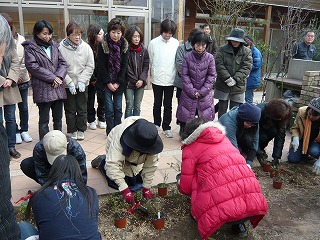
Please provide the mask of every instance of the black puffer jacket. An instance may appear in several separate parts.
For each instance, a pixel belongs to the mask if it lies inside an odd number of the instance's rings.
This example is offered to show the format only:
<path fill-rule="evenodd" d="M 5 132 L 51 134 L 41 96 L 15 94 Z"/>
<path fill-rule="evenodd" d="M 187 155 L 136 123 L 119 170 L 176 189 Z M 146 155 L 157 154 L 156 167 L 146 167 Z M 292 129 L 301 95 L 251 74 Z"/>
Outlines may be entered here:
<path fill-rule="evenodd" d="M 48 162 L 44 146 L 43 147 L 43 142 L 41 139 L 35 146 L 33 152 L 33 156 L 36 175 L 39 183 L 42 185 L 47 181 L 49 173 L 51 169 L 52 165 Z M 79 143 L 71 138 L 68 138 L 67 154 L 71 155 L 76 158 L 79 164 L 84 182 L 87 183 L 87 175 L 86 160 L 86 156 L 84 151 Z"/>
<path fill-rule="evenodd" d="M 6 132 L 3 126 L 1 124 L 0 127 L 0 184 L 0 238 L 6 240 L 16 240 L 20 239 L 20 232 L 16 220 L 13 207 L 11 201 L 11 190 L 10 173 L 9 166 L 10 162 L 10 158 L 8 150 L 8 142 Z"/>
<path fill-rule="evenodd" d="M 268 103 L 264 102 L 257 105 L 261 110 L 261 117 L 259 123 L 259 135 L 261 135 L 265 132 L 271 134 L 269 133 L 275 132 L 276 133 L 274 137 L 273 150 L 272 157 L 275 159 L 281 159 L 283 147 L 284 145 L 286 133 L 286 126 L 284 125 L 280 126 L 276 126 L 276 123 L 268 118 L 267 116 L 266 107 Z M 272 121 L 273 125 L 269 125 Z"/>

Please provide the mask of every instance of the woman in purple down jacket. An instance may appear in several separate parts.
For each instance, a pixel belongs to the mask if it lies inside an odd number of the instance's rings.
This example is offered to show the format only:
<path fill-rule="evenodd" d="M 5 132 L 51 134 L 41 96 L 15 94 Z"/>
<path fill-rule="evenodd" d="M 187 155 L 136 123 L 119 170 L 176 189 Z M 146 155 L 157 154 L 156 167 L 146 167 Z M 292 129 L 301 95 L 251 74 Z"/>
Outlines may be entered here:
<path fill-rule="evenodd" d="M 67 97 L 63 81 L 67 73 L 67 64 L 58 49 L 58 44 L 52 40 L 53 29 L 50 23 L 45 20 L 42 20 L 35 23 L 33 31 L 33 39 L 30 41 L 26 41 L 22 43 L 25 50 L 25 64 L 27 69 L 31 75 L 31 81 L 33 92 L 33 101 L 37 104 L 39 111 L 39 139 L 41 140 L 45 134 L 49 132 L 49 125 L 50 109 L 52 110 L 53 126 L 54 130 L 62 130 L 63 99 Z"/>
<path fill-rule="evenodd" d="M 208 43 L 208 36 L 202 31 L 195 35 L 191 42 L 193 49 L 192 51 L 187 53 L 183 62 L 181 74 L 183 87 L 176 115 L 177 119 L 181 122 L 180 126 L 182 130 L 187 122 L 195 118 L 196 115 L 208 121 L 213 120 L 215 115 L 214 109 L 212 88 L 213 89 L 214 80 L 216 76 L 215 63 L 213 55 L 209 54 L 205 50 Z"/>

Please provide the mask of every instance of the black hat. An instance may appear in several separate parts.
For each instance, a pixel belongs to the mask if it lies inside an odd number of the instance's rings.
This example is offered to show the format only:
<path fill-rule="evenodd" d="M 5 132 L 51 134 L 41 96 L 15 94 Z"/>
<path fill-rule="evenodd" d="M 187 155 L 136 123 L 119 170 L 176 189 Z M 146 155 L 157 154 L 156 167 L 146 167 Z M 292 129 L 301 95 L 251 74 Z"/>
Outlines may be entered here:
<path fill-rule="evenodd" d="M 239 28 L 236 28 L 232 30 L 229 37 L 226 38 L 226 40 L 230 40 L 239 42 L 244 43 L 245 43 L 244 38 L 244 30 L 243 30 Z"/>
<path fill-rule="evenodd" d="M 259 122 L 261 115 L 261 109 L 254 104 L 248 103 L 243 103 L 245 104 L 241 104 L 238 109 L 238 117 L 244 121 L 246 122 L 257 123 Z"/>
<path fill-rule="evenodd" d="M 156 126 L 152 123 L 144 119 L 138 119 L 122 133 L 122 138 L 125 144 L 131 148 L 139 152 L 149 154 L 156 154 L 160 153 L 163 149 L 163 143 L 158 133 Z"/>

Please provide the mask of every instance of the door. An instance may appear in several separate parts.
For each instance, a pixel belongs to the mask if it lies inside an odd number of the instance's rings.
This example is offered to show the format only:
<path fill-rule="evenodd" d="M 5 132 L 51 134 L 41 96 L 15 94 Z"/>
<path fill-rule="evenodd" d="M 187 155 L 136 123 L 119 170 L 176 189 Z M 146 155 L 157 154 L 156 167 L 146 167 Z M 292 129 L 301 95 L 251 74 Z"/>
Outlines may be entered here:
<path fill-rule="evenodd" d="M 116 17 L 121 19 L 124 21 L 126 30 L 130 25 L 135 25 L 139 27 L 144 34 L 144 45 L 147 46 L 150 41 L 150 37 L 148 23 L 148 13 L 147 11 L 143 12 L 135 11 L 131 11 L 118 9 L 116 10 L 112 10 L 111 13 L 111 19 Z"/>

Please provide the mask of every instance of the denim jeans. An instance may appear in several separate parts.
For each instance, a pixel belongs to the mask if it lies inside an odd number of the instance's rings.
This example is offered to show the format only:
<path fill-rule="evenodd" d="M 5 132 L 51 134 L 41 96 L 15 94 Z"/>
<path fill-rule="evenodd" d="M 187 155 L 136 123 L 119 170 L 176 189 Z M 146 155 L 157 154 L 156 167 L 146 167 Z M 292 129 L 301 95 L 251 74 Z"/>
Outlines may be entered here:
<path fill-rule="evenodd" d="M 37 178 L 37 176 L 35 170 L 35 166 L 33 156 L 26 158 L 20 162 L 20 168 L 25 175 L 30 178 L 34 180 L 38 183 L 40 184 L 40 183 Z"/>
<path fill-rule="evenodd" d="M 293 163 L 297 163 L 301 161 L 303 155 L 302 152 L 302 147 L 303 143 L 301 140 L 299 143 L 299 146 L 296 152 L 294 152 L 292 146 L 289 150 L 288 159 L 289 162 Z M 319 158 L 320 154 L 320 143 L 316 142 L 309 143 L 308 154 L 317 159 Z"/>
<path fill-rule="evenodd" d="M 247 88 L 245 92 L 245 102 L 248 103 L 253 103 L 254 92 L 255 88 Z"/>
<path fill-rule="evenodd" d="M 22 238 L 23 240 L 29 238 L 27 237 L 35 236 L 39 235 L 38 231 L 36 229 L 31 223 L 23 221 L 24 222 L 19 222 L 18 225 L 20 229 L 21 236 L 21 240 Z"/>
<path fill-rule="evenodd" d="M 49 125 L 48 127 L 50 114 L 50 109 L 52 110 L 53 126 L 54 130 L 58 130 L 62 131 L 62 125 L 63 105 L 63 100 L 61 99 L 62 100 L 57 100 L 52 102 L 44 103 L 39 103 L 37 104 L 39 111 L 39 141 L 43 138 L 45 134 L 49 132 Z"/>
<path fill-rule="evenodd" d="M 120 91 L 112 92 L 108 89 L 106 89 L 105 92 L 105 113 L 107 126 L 106 130 L 107 134 L 108 135 L 113 128 L 121 123 L 122 113 L 122 101 L 123 91 Z"/>
<path fill-rule="evenodd" d="M 154 96 L 154 103 L 153 110 L 154 124 L 158 126 L 162 126 L 162 128 L 164 131 L 167 130 L 171 130 L 171 126 L 170 126 L 172 118 L 172 102 L 174 87 L 172 86 L 161 86 L 153 84 L 152 84 Z M 162 122 L 161 116 L 161 111 L 162 103 L 164 107 L 163 120 L 163 121 Z"/>
<path fill-rule="evenodd" d="M 101 122 L 105 122 L 105 105 L 104 98 L 103 94 L 104 94 L 101 90 L 97 90 L 96 87 L 91 84 L 89 84 L 88 89 L 88 93 L 87 112 L 87 119 L 88 123 L 94 122 L 96 119 L 96 112 L 97 114 L 98 120 Z M 95 107 L 95 97 L 97 94 L 97 100 L 98 106 L 96 111 Z"/>
<path fill-rule="evenodd" d="M 135 89 L 126 89 L 125 92 L 126 103 L 125 118 L 129 117 L 130 116 L 140 116 L 140 108 L 142 100 L 144 93 L 144 89 L 142 86 L 141 88 Z"/>
<path fill-rule="evenodd" d="M 16 105 L 14 104 L 10 105 L 6 105 L 0 108 L 1 115 L 0 124 L 4 125 L 3 124 L 3 114 L 4 116 L 5 122 L 5 127 L 8 138 L 8 147 L 10 148 L 14 148 L 16 143 L 16 120 L 15 115 Z M 4 114 L 2 112 L 2 108 L 4 110 Z"/>
<path fill-rule="evenodd" d="M 18 103 L 19 112 L 20 120 L 20 131 L 18 126 L 16 123 L 16 132 L 27 132 L 28 130 L 28 122 L 29 118 L 28 109 L 28 88 L 24 88 L 26 89 L 19 89 L 22 100 L 22 102 Z"/>

